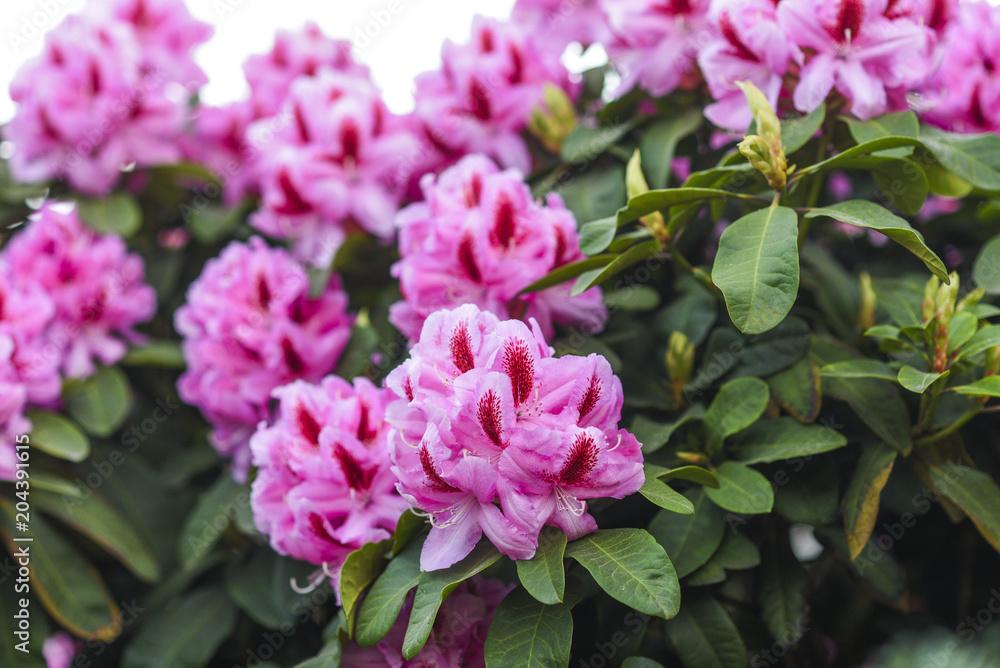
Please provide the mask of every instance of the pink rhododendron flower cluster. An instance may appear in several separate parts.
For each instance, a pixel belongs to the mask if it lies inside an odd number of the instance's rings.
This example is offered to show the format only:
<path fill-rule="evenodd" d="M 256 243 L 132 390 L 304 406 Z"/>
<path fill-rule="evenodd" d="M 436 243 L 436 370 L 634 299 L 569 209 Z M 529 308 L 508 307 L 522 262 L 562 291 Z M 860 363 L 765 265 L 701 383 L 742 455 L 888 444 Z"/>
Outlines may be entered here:
<path fill-rule="evenodd" d="M 362 647 L 355 642 L 343 647 L 342 666 L 378 668 L 485 668 L 484 645 L 497 608 L 503 599 L 514 588 L 498 580 L 475 576 L 460 583 L 442 604 L 427 642 L 419 653 L 411 661 L 404 660 L 402 650 L 407 624 L 413 606 L 414 592 L 408 595 L 395 624 L 383 640 L 372 647 Z"/>
<path fill-rule="evenodd" d="M 600 497 L 622 498 L 637 491 L 644 481 L 640 445 L 632 434 L 618 427 L 623 399 L 621 385 L 606 359 L 598 355 L 554 357 L 536 322 L 503 321 L 471 304 L 437 312 L 428 319 L 410 357 L 389 375 L 386 383 L 400 398 L 388 408 L 386 420 L 395 428 L 388 437 L 399 491 L 413 508 L 427 514 L 433 527 L 422 549 L 422 570 L 446 568 L 466 556 L 484 533 L 499 550 L 517 560 L 533 556 L 542 526 L 549 523 L 564 530 L 571 541 L 597 528 L 585 500 Z"/>
<path fill-rule="evenodd" d="M 606 43 L 611 37 L 600 0 L 517 0 L 512 11 L 512 18 L 524 31 L 542 36 L 545 46 L 559 50 L 573 42 L 578 42 L 585 46 L 596 43 Z"/>
<path fill-rule="evenodd" d="M 528 124 L 533 109 L 542 101 L 546 85 L 557 85 L 575 98 L 579 85 L 572 82 L 566 69 L 559 61 L 560 50 L 540 46 L 548 36 L 527 34 L 517 23 L 504 23 L 478 16 L 474 19 L 470 41 L 463 45 L 447 41 L 442 50 L 442 69 L 417 76 L 414 123 L 428 148 L 428 162 L 446 165 L 467 154 L 483 153 L 505 167 L 515 167 L 526 172 L 531 169 L 531 157 L 520 133 Z"/>
<path fill-rule="evenodd" d="M 388 425 L 384 423 L 385 407 L 395 395 L 360 377 L 352 384 L 336 376 L 328 376 L 315 385 L 300 380 L 272 392 L 279 403 L 273 426 L 259 428 L 250 441 L 254 465 L 259 468 L 252 489 L 251 503 L 258 528 L 270 537 L 272 547 L 279 553 L 324 566 L 327 572 L 336 574 L 349 553 L 363 545 L 390 537 L 407 504 L 395 491 L 396 476 L 391 472 L 387 443 Z"/>
<path fill-rule="evenodd" d="M 275 133 L 274 140 L 259 164 L 262 207 L 251 219 L 251 224 L 268 235 L 295 240 L 295 256 L 315 266 L 328 266 L 349 231 L 360 228 L 382 239 L 390 239 L 393 234 L 392 220 L 405 189 L 393 181 L 402 156 L 413 153 L 419 145 L 401 118 L 389 113 L 376 87 L 365 77 L 326 70 L 314 77 L 296 81 L 292 86 L 283 111 L 292 121 Z"/>
<path fill-rule="evenodd" d="M 347 298 L 334 274 L 322 295 L 310 299 L 307 272 L 283 250 L 269 248 L 260 238 L 253 238 L 247 243 L 231 242 L 216 259 L 207 262 L 201 276 L 189 288 L 186 302 L 175 314 L 175 327 L 182 336 L 187 369 L 177 382 L 181 399 L 198 407 L 213 426 L 212 443 L 222 454 L 234 457 L 234 476 L 244 479 L 250 462 L 248 442 L 259 421 L 270 419 L 269 403 L 274 389 L 298 379 L 316 382 L 333 370 L 349 338 L 353 319 L 347 312 Z"/>
<path fill-rule="evenodd" d="M 179 143 L 186 121 L 184 91 L 191 93 L 206 79 L 191 58 L 190 50 L 209 36 L 211 28 L 191 18 L 181 0 L 119 0 L 69 18 L 47 33 L 43 53 L 21 66 L 10 86 L 10 97 L 18 104 L 16 115 L 4 129 L 4 136 L 16 145 L 10 164 L 15 178 L 29 183 L 64 177 L 75 190 L 97 196 L 113 190 L 125 165 L 145 166 L 175 162 L 181 158 Z"/>
<path fill-rule="evenodd" d="M 588 332 L 600 331 L 606 318 L 600 288 L 593 288 L 576 297 L 569 297 L 569 283 L 518 297 L 520 290 L 558 267 L 582 258 L 575 220 L 558 195 L 550 193 L 544 206 L 535 202 L 517 170 L 500 171 L 494 163 L 482 156 L 468 156 L 436 178 L 427 175 L 422 183 L 426 200 L 410 205 L 398 214 L 400 260 L 391 271 L 399 279 L 404 300 L 392 306 L 390 320 L 411 339 L 418 338 L 425 319 L 437 310 L 469 302 L 504 317 L 534 317 L 546 335 L 552 335 L 553 322 L 575 326 L 586 325 Z"/>

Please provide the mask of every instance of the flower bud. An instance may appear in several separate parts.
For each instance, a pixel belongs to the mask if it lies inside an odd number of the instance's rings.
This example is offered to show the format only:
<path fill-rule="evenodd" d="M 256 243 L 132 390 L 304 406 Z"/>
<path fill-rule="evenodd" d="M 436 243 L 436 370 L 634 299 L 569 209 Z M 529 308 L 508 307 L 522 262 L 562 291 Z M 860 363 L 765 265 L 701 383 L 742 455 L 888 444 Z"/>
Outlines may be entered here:
<path fill-rule="evenodd" d="M 985 295 L 985 291 L 982 287 L 978 287 L 968 294 L 958 302 L 955 308 L 958 311 L 965 310 L 978 304 Z"/>
<path fill-rule="evenodd" d="M 984 370 L 984 377 L 992 376 L 1000 374 L 1000 346 L 995 346 L 986 350 L 986 358 Z"/>
<path fill-rule="evenodd" d="M 626 181 L 627 195 L 629 199 L 649 191 L 648 185 L 642 172 L 640 151 L 636 149 L 628 163 L 626 173 Z M 641 217 L 641 221 L 661 242 L 666 240 L 668 236 L 664 219 L 661 213 L 657 211 Z"/>
<path fill-rule="evenodd" d="M 568 135 L 576 128 L 577 122 L 576 114 L 572 102 L 563 89 L 550 83 L 545 86 L 544 97 L 544 103 L 534 109 L 528 127 L 531 132 L 542 141 L 546 148 L 554 153 L 559 153 L 564 142 Z"/>
<path fill-rule="evenodd" d="M 786 158 L 782 142 L 780 122 L 763 93 L 750 82 L 736 82 L 746 97 L 756 123 L 758 134 L 745 137 L 738 147 L 741 153 L 746 156 L 753 166 L 764 174 L 772 188 L 777 190 L 785 188 L 787 169 Z"/>
<path fill-rule="evenodd" d="M 928 322 L 934 315 L 936 308 L 936 297 L 937 291 L 940 285 L 940 281 L 936 276 L 932 276 L 925 285 L 923 299 L 921 303 L 921 311 L 922 319 L 924 323 Z"/>
<path fill-rule="evenodd" d="M 861 305 L 859 319 L 859 323 L 862 331 L 866 331 L 875 325 L 876 296 L 872 286 L 870 275 L 866 272 L 861 272 L 860 279 Z"/>
<path fill-rule="evenodd" d="M 681 331 L 675 331 L 671 334 L 668 344 L 668 349 L 665 360 L 673 396 L 678 405 L 684 405 L 683 389 L 691 377 L 693 369 L 695 347 Z"/>

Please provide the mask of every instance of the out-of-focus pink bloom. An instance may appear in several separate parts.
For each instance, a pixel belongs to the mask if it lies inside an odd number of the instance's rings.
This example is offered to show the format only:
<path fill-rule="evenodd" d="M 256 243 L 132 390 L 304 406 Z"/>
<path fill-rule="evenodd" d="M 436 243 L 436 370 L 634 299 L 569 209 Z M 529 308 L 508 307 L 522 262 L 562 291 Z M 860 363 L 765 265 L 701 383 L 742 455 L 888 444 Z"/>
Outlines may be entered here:
<path fill-rule="evenodd" d="M 234 475 L 242 480 L 249 466 L 248 440 L 259 422 L 270 418 L 269 403 L 274 389 L 300 379 L 315 383 L 333 370 L 349 338 L 353 317 L 346 312 L 347 299 L 335 274 L 320 298 L 310 299 L 307 272 L 283 250 L 269 248 L 260 238 L 252 238 L 247 245 L 233 241 L 217 258 L 207 262 L 201 276 L 189 288 L 186 302 L 175 314 L 175 328 L 184 337 L 183 348 L 188 370 L 177 381 L 181 400 L 199 407 L 213 427 L 212 443 L 222 454 L 234 457 Z"/>
<path fill-rule="evenodd" d="M 561 52 L 569 43 L 578 42 L 585 46 L 596 43 L 605 43 L 610 39 L 611 35 L 599 0 L 517 0 L 512 11 L 512 19 L 525 30 L 543 37 L 545 45 Z"/>
<path fill-rule="evenodd" d="M 358 227 L 382 239 L 390 239 L 394 231 L 392 221 L 403 192 L 392 183 L 400 157 L 417 149 L 417 141 L 399 118 L 389 112 L 373 84 L 367 79 L 331 71 L 324 71 L 315 77 L 295 82 L 285 104 L 284 113 L 292 120 L 278 131 L 260 166 L 262 207 L 250 220 L 256 228 L 272 236 L 295 240 L 295 256 L 313 265 L 328 266 L 347 233 Z"/>
<path fill-rule="evenodd" d="M 748 4 L 725 3 L 712 20 L 718 32 L 716 37 L 699 51 L 698 61 L 710 91 L 716 101 L 705 108 L 706 117 L 721 128 L 744 133 L 752 122 L 752 115 L 744 94 L 735 84 L 739 81 L 749 81 L 763 92 L 773 108 L 777 107 L 783 79 L 793 59 L 801 63 L 803 54 L 790 41 L 777 23 L 774 3 L 769 0 L 753 0 Z"/>
<path fill-rule="evenodd" d="M 941 47 L 942 59 L 940 67 L 922 91 L 928 109 L 924 115 L 928 121 L 952 131 L 965 132 L 1000 132 L 1000 41 L 996 38 L 1000 25 L 1000 9 L 985 2 L 960 3 L 957 17 L 947 29 Z"/>
<path fill-rule="evenodd" d="M 26 387 L 21 383 L 15 370 L 14 351 L 14 342 L 8 334 L 0 334 L 0 480 L 15 480 L 17 459 L 15 445 L 18 437 L 28 433 L 31 428 L 31 424 L 24 415 L 27 393 Z"/>
<path fill-rule="evenodd" d="M 152 318 L 156 308 L 155 290 L 144 283 L 144 266 L 140 256 L 129 253 L 123 240 L 115 235 L 99 235 L 81 223 L 75 211 L 62 213 L 53 205 L 46 205 L 30 219 L 25 230 L 14 237 L 3 253 L 15 278 L 25 284 L 36 284 L 51 299 L 56 309 L 47 338 L 64 348 L 61 367 L 67 376 L 78 378 L 93 374 L 95 358 L 108 366 L 123 358 L 127 348 L 125 341 L 139 340 L 133 327 Z"/>
<path fill-rule="evenodd" d="M 410 505 L 427 514 L 433 527 L 420 553 L 422 570 L 446 568 L 468 554 L 484 533 L 500 551 L 518 560 L 532 557 L 543 524 L 559 526 L 572 540 L 597 528 L 587 510 L 586 499 L 601 497 L 621 498 L 636 491 L 643 484 L 642 457 L 637 439 L 618 427 L 622 404 L 621 386 L 604 357 L 554 356 L 536 322 L 504 321 L 470 304 L 451 311 L 441 310 L 429 317 L 408 359 L 388 376 L 387 385 L 400 398 L 387 409 L 386 419 L 394 428 L 388 438 L 400 492 Z"/>
<path fill-rule="evenodd" d="M 121 168 L 132 163 L 140 167 L 173 162 L 181 157 L 179 141 L 186 120 L 185 100 L 167 96 L 171 84 L 197 86 L 195 79 L 178 79 L 178 69 L 196 68 L 183 51 L 202 36 L 188 32 L 166 57 L 161 51 L 172 38 L 154 38 L 147 33 L 139 34 L 135 23 L 87 16 L 71 16 L 47 34 L 43 52 L 20 67 L 10 87 L 10 95 L 18 107 L 15 116 L 5 128 L 5 136 L 16 145 L 10 164 L 15 178 L 29 183 L 62 177 L 80 192 L 98 195 L 107 194 L 119 180 Z M 185 11 L 182 4 L 155 2 L 166 22 L 173 26 Z M 163 60 L 178 67 L 164 69 Z M 119 7 L 133 6 L 129 1 Z"/>
<path fill-rule="evenodd" d="M 255 119 L 251 103 L 240 101 L 218 107 L 204 106 L 199 108 L 190 134 L 185 136 L 183 145 L 186 158 L 206 166 L 222 185 L 224 198 L 227 204 L 234 205 L 244 196 L 257 190 L 258 149 L 247 134 L 250 125 Z"/>
<path fill-rule="evenodd" d="M 708 41 L 712 34 L 708 21 L 709 0 L 601 0 L 614 37 L 606 46 L 609 55 L 622 75 L 621 91 L 628 91 L 637 84 L 655 96 L 666 95 L 680 86 L 694 71 L 695 60 L 699 49 Z"/>
<path fill-rule="evenodd" d="M 301 381 L 276 389 L 272 395 L 280 402 L 273 426 L 259 428 L 250 440 L 254 466 L 259 467 L 250 499 L 258 528 L 270 537 L 272 547 L 280 553 L 325 566 L 328 572 L 336 573 L 349 553 L 365 544 L 389 538 L 407 504 L 395 491 L 396 476 L 391 472 L 387 443 L 388 425 L 384 424 L 385 406 L 395 395 L 360 377 L 352 384 L 336 376 L 326 376 L 318 386 Z"/>
<path fill-rule="evenodd" d="M 11 266 L 0 258 L 0 360 L 4 360 L 0 367 L 0 380 L 9 386 L 21 385 L 24 400 L 18 399 L 22 392 L 12 389 L 10 400 L 3 412 L 9 416 L 18 413 L 24 401 L 40 405 L 49 405 L 59 397 L 61 391 L 60 364 L 63 358 L 64 342 L 52 336 L 51 326 L 56 309 L 51 296 L 32 280 L 17 279 Z"/>
<path fill-rule="evenodd" d="M 426 201 L 410 205 L 398 214 L 400 260 L 391 270 L 400 281 L 404 300 L 392 306 L 391 321 L 408 337 L 416 340 L 427 316 L 440 309 L 470 302 L 503 317 L 537 318 L 547 336 L 553 333 L 553 321 L 572 326 L 587 325 L 589 332 L 600 331 L 606 318 L 600 290 L 596 287 L 577 297 L 570 297 L 568 284 L 518 297 L 519 290 L 558 267 L 582 258 L 575 220 L 558 195 L 550 194 L 544 207 L 535 202 L 517 170 L 501 171 L 485 156 L 468 156 L 436 178 L 427 175 L 422 183 Z"/>
<path fill-rule="evenodd" d="M 527 172 L 531 167 L 530 154 L 519 133 L 527 126 L 533 110 L 543 98 L 545 86 L 550 84 L 563 88 L 574 98 L 579 87 L 571 81 L 555 50 L 542 48 L 536 40 L 515 23 L 504 23 L 478 16 L 474 20 L 470 42 L 461 46 L 448 40 L 442 48 L 442 70 L 419 75 L 416 81 L 416 101 L 414 121 L 429 152 L 436 153 L 439 164 L 446 165 L 467 154 L 480 152 L 492 158 L 505 167 L 515 167 Z"/>
<path fill-rule="evenodd" d="M 830 176 L 826 187 L 829 194 L 835 201 L 843 201 L 849 199 L 853 191 L 853 186 L 849 176 L 845 173 L 841 171 L 835 171 Z"/>
<path fill-rule="evenodd" d="M 373 647 L 362 647 L 355 642 L 345 646 L 342 655 L 342 665 L 358 668 L 485 668 L 484 646 L 488 631 L 500 602 L 514 587 L 497 580 L 474 576 L 460 584 L 445 600 L 438 613 L 429 637 L 422 650 L 409 662 L 403 658 L 402 647 L 413 604 L 413 592 L 408 596 L 395 623 L 385 638 Z"/>
<path fill-rule="evenodd" d="M 87 5 L 87 11 L 93 15 L 96 23 L 118 21 L 130 26 L 142 48 L 142 65 L 148 71 L 160 71 L 192 92 L 208 81 L 204 73 L 192 59 L 192 50 L 212 37 L 214 30 L 209 24 L 194 19 L 182 0 L 112 0 L 108 2 L 95 2 Z"/>
<path fill-rule="evenodd" d="M 46 639 L 43 645 L 42 652 L 48 668 L 70 668 L 76 653 L 76 643 L 70 635 L 64 632 L 59 632 L 54 635 Z"/>
<path fill-rule="evenodd" d="M 783 0 L 778 6 L 777 13 L 780 26 L 796 46 L 814 51 L 800 71 L 800 78 L 793 95 L 794 107 L 803 112 L 810 112 L 823 102 L 834 88 L 851 102 L 850 113 L 865 121 L 899 105 L 893 102 L 902 98 L 896 93 L 909 89 L 924 77 L 930 64 L 927 60 L 928 35 L 926 29 L 909 18 L 890 19 L 885 16 L 887 0 Z"/>

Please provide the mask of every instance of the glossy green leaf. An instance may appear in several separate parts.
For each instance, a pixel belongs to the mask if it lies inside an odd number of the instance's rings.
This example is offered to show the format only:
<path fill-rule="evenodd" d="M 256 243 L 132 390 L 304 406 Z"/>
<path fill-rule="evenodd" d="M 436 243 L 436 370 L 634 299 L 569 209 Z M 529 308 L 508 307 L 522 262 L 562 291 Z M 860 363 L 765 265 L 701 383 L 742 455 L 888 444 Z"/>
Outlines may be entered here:
<path fill-rule="evenodd" d="M 81 199 L 77 201 L 77 211 L 82 222 L 100 233 L 109 234 L 115 234 L 127 238 L 132 236 L 140 229 L 142 222 L 142 212 L 136 199 L 131 195 L 124 193 L 118 193 L 98 199 Z"/>
<path fill-rule="evenodd" d="M 937 380 L 948 375 L 948 371 L 940 373 L 934 373 L 922 372 L 909 365 L 905 365 L 899 370 L 898 377 L 898 381 L 901 386 L 914 393 L 921 394 Z"/>
<path fill-rule="evenodd" d="M 568 666 L 573 634 L 573 619 L 569 605 L 562 604 L 547 605 L 538 601 L 522 588 L 518 588 L 506 596 L 497 609 L 486 639 L 484 649 L 487 668 L 506 668 L 510 666 L 523 666 L 527 668 L 548 668 Z"/>
<path fill-rule="evenodd" d="M 921 141 L 910 137 L 894 136 L 892 137 L 883 137 L 864 142 L 841 152 L 836 155 L 803 168 L 797 174 L 809 174 L 838 168 L 856 157 L 902 147 L 912 147 L 921 145 Z"/>
<path fill-rule="evenodd" d="M 680 588 L 674 568 L 666 552 L 649 533 L 640 529 L 608 529 L 589 534 L 569 544 L 566 549 L 566 556 L 574 559 L 587 569 L 604 591 L 614 598 L 642 613 L 667 619 L 676 615 L 680 606 Z"/>
<path fill-rule="evenodd" d="M 30 498 L 38 508 L 89 537 L 116 558 L 138 577 L 147 582 L 155 582 L 159 577 L 159 567 L 148 546 L 116 508 L 95 494 L 80 498 L 67 497 L 40 489 L 34 489 Z"/>
<path fill-rule="evenodd" d="M 844 118 L 855 141 L 860 144 L 880 138 L 894 136 L 915 138 L 919 137 L 919 123 L 915 114 L 911 111 L 903 111 L 901 112 L 892 112 L 864 121 L 853 119 L 848 117 Z M 905 148 L 890 149 L 880 153 L 883 155 L 904 156 L 912 152 L 912 148 L 904 147 Z"/>
<path fill-rule="evenodd" d="M 413 605 L 403 643 L 403 657 L 408 660 L 417 655 L 426 643 L 432 629 L 438 610 L 445 599 L 460 583 L 485 569 L 497 561 L 501 555 L 485 536 L 468 556 L 449 568 L 421 573 Z"/>
<path fill-rule="evenodd" d="M 825 119 L 825 104 L 821 103 L 818 107 L 808 114 L 798 117 L 782 119 L 780 123 L 782 143 L 786 154 L 790 155 L 805 145 L 820 129 Z"/>
<path fill-rule="evenodd" d="M 190 568 L 207 555 L 236 516 L 238 508 L 242 506 L 249 506 L 249 487 L 236 482 L 228 473 L 223 473 L 212 487 L 202 498 L 185 522 L 179 541 L 178 553 L 184 568 Z"/>
<path fill-rule="evenodd" d="M 971 313 L 963 310 L 958 312 L 953 315 L 949 328 L 948 343 L 947 351 L 949 355 L 953 353 L 960 347 L 970 340 L 977 330 L 979 322 L 979 319 Z"/>
<path fill-rule="evenodd" d="M 819 369 L 809 358 L 803 358 L 788 368 L 767 378 L 771 396 L 779 406 L 797 420 L 804 423 L 811 423 L 818 417 L 821 404 L 821 390 Z"/>
<path fill-rule="evenodd" d="M 427 519 L 419 516 L 411 510 L 407 510 L 402 514 L 397 522 L 393 535 L 391 549 L 392 556 L 399 554 L 428 524 Z"/>
<path fill-rule="evenodd" d="M 804 626 L 806 610 L 805 590 L 808 582 L 807 573 L 795 558 L 786 543 L 779 544 L 776 539 L 765 552 L 759 572 L 758 591 L 763 619 L 772 635 L 778 642 L 793 643 L 805 632 Z"/>
<path fill-rule="evenodd" d="M 595 128 L 582 124 L 578 125 L 567 137 L 562 147 L 560 157 L 564 162 L 572 164 L 592 161 L 620 141 L 632 128 L 634 123 L 629 122 Z"/>
<path fill-rule="evenodd" d="M 921 133 L 921 140 L 923 144 L 944 167 L 963 180 L 978 188 L 990 191 L 1000 191 L 1000 137 L 994 133 L 969 134 L 948 133 L 926 126 Z"/>
<path fill-rule="evenodd" d="M 666 188 L 672 167 L 672 163 L 678 142 L 696 131 L 703 123 L 703 114 L 698 109 L 689 109 L 683 112 L 659 118 L 648 126 L 643 134 L 639 145 L 642 162 L 642 170 L 647 177 L 651 189 Z"/>
<path fill-rule="evenodd" d="M 124 422 L 132 408 L 132 390 L 127 378 L 121 370 L 115 367 L 98 367 L 94 375 L 64 393 L 67 410 L 71 417 L 90 434 L 104 438 L 111 436 Z"/>
<path fill-rule="evenodd" d="M 687 668 L 747 668 L 747 653 L 740 634 L 723 607 L 715 599 L 708 596 L 699 596 L 690 601 L 685 598 L 685 604 L 677 617 L 666 624 L 666 631 L 677 653 Z"/>
<path fill-rule="evenodd" d="M 724 581 L 726 577 L 726 570 L 743 570 L 756 567 L 760 564 L 760 553 L 752 541 L 744 535 L 735 531 L 727 531 L 720 546 L 707 563 L 689 576 L 684 581 L 684 585 L 702 585 L 713 584 Z"/>
<path fill-rule="evenodd" d="M 649 239 L 631 247 L 602 268 L 593 270 L 593 276 L 589 272 L 580 276 L 571 291 L 571 296 L 577 296 L 592 287 L 621 272 L 635 264 L 660 252 L 660 243 L 654 239 Z"/>
<path fill-rule="evenodd" d="M 408 592 L 419 583 L 421 575 L 419 561 L 422 543 L 414 541 L 392 559 L 384 571 L 375 581 L 364 600 L 358 613 L 354 637 L 361 646 L 372 646 L 381 641 L 392 627 L 398 617 Z"/>
<path fill-rule="evenodd" d="M 340 573 L 340 590 L 341 606 L 346 619 L 345 629 L 349 636 L 353 635 L 354 624 L 358 603 L 366 590 L 382 571 L 385 555 L 388 549 L 388 541 L 382 541 L 374 543 L 367 543 L 347 556 Z"/>
<path fill-rule="evenodd" d="M 1000 376 L 989 376 L 978 380 L 970 384 L 950 388 L 950 390 L 963 395 L 990 397 L 1000 397 Z"/>
<path fill-rule="evenodd" d="M 615 162 L 610 164 L 604 163 L 592 167 L 581 174 L 576 172 L 569 178 L 560 182 L 553 191 L 563 196 L 567 208 L 571 209 L 577 221 L 590 221 L 614 215 L 627 201 L 624 164 Z"/>
<path fill-rule="evenodd" d="M 774 493 L 770 481 L 760 472 L 734 461 L 725 461 L 713 471 L 720 482 L 720 488 L 704 488 L 710 500 L 722 508 L 731 512 L 742 514 L 757 514 L 770 512 L 774 502 Z"/>
<path fill-rule="evenodd" d="M 805 214 L 806 218 L 825 216 L 846 223 L 880 232 L 905 248 L 922 260 L 929 270 L 943 281 L 948 282 L 948 273 L 943 263 L 937 255 L 927 247 L 922 235 L 911 227 L 907 221 L 893 214 L 883 207 L 865 200 L 851 200 L 812 210 Z"/>
<path fill-rule="evenodd" d="M 143 345 L 131 348 L 120 363 L 127 366 L 149 366 L 173 369 L 183 369 L 186 365 L 180 343 L 173 341 L 154 341 L 146 341 Z"/>
<path fill-rule="evenodd" d="M 988 294 L 993 295 L 1000 294 L 1000 234 L 992 238 L 983 245 L 974 262 L 972 272 L 973 281 Z"/>
<path fill-rule="evenodd" d="M 686 423 L 702 419 L 706 410 L 702 404 L 692 404 L 675 422 L 664 424 L 654 422 L 642 415 L 637 415 L 630 426 L 630 430 L 640 442 L 644 453 L 649 454 L 655 452 L 668 443 L 673 433 Z"/>
<path fill-rule="evenodd" d="M 689 481 L 703 486 L 712 487 L 719 487 L 718 481 L 714 474 L 709 470 L 700 466 L 689 465 L 666 470 L 656 476 L 661 479 L 680 479 Z"/>
<path fill-rule="evenodd" d="M 987 473 L 963 466 L 949 464 L 945 467 L 931 467 L 928 472 L 935 491 L 959 506 L 970 519 L 989 544 L 1000 553 L 1000 488 L 992 477 Z"/>
<path fill-rule="evenodd" d="M 767 384 L 759 378 L 748 377 L 731 381 L 722 386 L 706 412 L 703 421 L 708 437 L 708 451 L 713 452 L 720 448 L 725 438 L 748 427 L 758 420 L 766 408 L 769 400 L 769 390 Z"/>
<path fill-rule="evenodd" d="M 290 577 L 299 576 L 305 579 L 309 572 L 301 573 L 304 564 L 279 555 L 266 547 L 254 551 L 246 561 L 231 560 L 226 566 L 224 582 L 228 596 L 257 623 L 269 629 L 278 629 L 284 624 L 293 624 L 297 614 L 310 605 L 308 595 L 296 593 L 290 586 Z"/>
<path fill-rule="evenodd" d="M 799 284 L 799 266 L 796 242 L 798 217 L 792 209 L 778 206 L 759 210 L 744 216 L 726 228 L 721 237 L 712 272 L 712 279 L 722 292 L 732 321 L 745 334 L 759 334 L 773 328 L 785 318 L 795 301 Z"/>
<path fill-rule="evenodd" d="M 612 216 L 589 222 L 582 225 L 580 229 L 580 249 L 585 255 L 592 256 L 605 250 L 614 238 L 617 230 L 617 219 Z"/>
<path fill-rule="evenodd" d="M 1000 326 L 988 325 L 978 330 L 958 351 L 956 359 L 969 359 L 995 346 L 1000 346 Z"/>
<path fill-rule="evenodd" d="M 617 217 L 619 227 L 656 211 L 662 211 L 678 205 L 707 202 L 720 199 L 746 198 L 746 196 L 734 191 L 711 188 L 682 187 L 672 189 L 652 190 L 632 198 L 628 202 L 627 206 L 618 211 Z"/>
<path fill-rule="evenodd" d="M 865 449 L 854 470 L 843 500 L 843 511 L 850 559 L 854 560 L 867 543 L 873 531 L 878 513 L 881 492 L 887 482 L 898 453 L 888 446 L 880 444 Z"/>
<path fill-rule="evenodd" d="M 552 605 L 562 602 L 565 591 L 565 580 L 564 557 L 567 540 L 565 532 L 555 527 L 545 526 L 540 533 L 536 553 L 532 559 L 515 561 L 519 579 L 525 590 L 541 603 Z"/>
<path fill-rule="evenodd" d="M 659 475 L 667 472 L 667 470 L 650 464 L 645 464 L 645 482 L 639 491 L 647 500 L 664 509 L 683 514 L 690 514 L 694 512 L 694 507 L 688 499 L 671 488 L 664 482 L 658 479 Z"/>
<path fill-rule="evenodd" d="M 732 377 L 754 376 L 765 377 L 788 368 L 805 357 L 809 348 L 809 326 L 804 320 L 795 316 L 789 316 L 772 329 L 764 333 L 746 338 L 739 362 L 732 372 Z"/>
<path fill-rule="evenodd" d="M 677 281 L 675 288 L 682 296 L 674 297 L 671 303 L 657 315 L 655 322 L 656 328 L 667 337 L 675 331 L 682 332 L 695 347 L 702 343 L 718 316 L 718 300 L 706 287 L 686 275 Z"/>
<path fill-rule="evenodd" d="M 847 379 L 873 378 L 896 382 L 898 374 L 883 362 L 877 360 L 860 358 L 836 362 L 820 367 L 820 375 L 824 378 Z"/>
<path fill-rule="evenodd" d="M 722 510 L 709 500 L 703 487 L 685 491 L 684 496 L 691 501 L 695 509 L 694 515 L 683 515 L 664 510 L 658 512 L 649 526 L 649 531 L 667 552 L 679 577 L 685 577 L 706 563 L 721 543 L 726 526 Z"/>
<path fill-rule="evenodd" d="M 612 254 L 600 254 L 558 267 L 552 271 L 546 276 L 530 284 L 521 290 L 519 294 L 535 292 L 563 283 L 578 277 L 587 272 L 599 270 L 607 265 L 618 256 Z"/>
<path fill-rule="evenodd" d="M 729 448 L 729 453 L 732 458 L 747 464 L 771 462 L 810 456 L 840 448 L 847 444 L 846 436 L 825 426 L 802 424 L 789 417 L 780 417 L 770 420 L 765 420 L 758 422 L 734 438 Z"/>
<path fill-rule="evenodd" d="M 30 434 L 30 442 L 32 446 L 53 456 L 75 462 L 83 461 L 90 453 L 90 441 L 75 423 L 60 414 L 44 411 L 29 411 L 26 415 L 32 424 L 32 430 Z"/>

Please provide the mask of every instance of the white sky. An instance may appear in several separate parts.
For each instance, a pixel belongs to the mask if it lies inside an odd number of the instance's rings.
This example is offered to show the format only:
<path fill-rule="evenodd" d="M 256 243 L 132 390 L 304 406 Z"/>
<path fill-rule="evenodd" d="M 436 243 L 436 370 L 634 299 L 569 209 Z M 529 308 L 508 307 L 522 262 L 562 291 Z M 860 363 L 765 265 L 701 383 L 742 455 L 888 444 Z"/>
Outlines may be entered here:
<path fill-rule="evenodd" d="M 369 66 L 391 109 L 400 113 L 412 109 L 412 81 L 415 75 L 439 67 L 441 46 L 446 37 L 460 42 L 468 39 L 472 18 L 476 13 L 499 17 L 508 17 L 515 0 L 186 0 L 187 6 L 196 17 L 215 26 L 215 33 L 211 40 L 197 51 L 196 58 L 211 80 L 202 97 L 209 103 L 217 104 L 243 97 L 246 87 L 241 67 L 247 55 L 269 51 L 277 28 L 297 29 L 310 20 L 315 21 L 329 37 L 353 39 L 368 26 L 375 35 L 363 48 L 355 48 L 355 57 Z M 8 121 L 15 111 L 6 89 L 19 64 L 42 49 L 44 32 L 84 6 L 85 0 L 3 0 L 0 18 L 0 123 Z M 399 9 L 394 15 L 388 10 L 390 6 Z"/>

